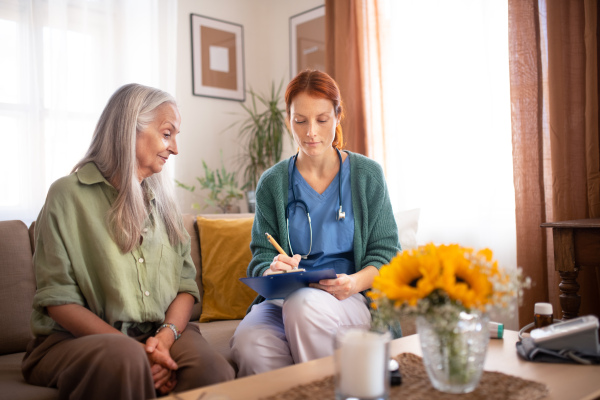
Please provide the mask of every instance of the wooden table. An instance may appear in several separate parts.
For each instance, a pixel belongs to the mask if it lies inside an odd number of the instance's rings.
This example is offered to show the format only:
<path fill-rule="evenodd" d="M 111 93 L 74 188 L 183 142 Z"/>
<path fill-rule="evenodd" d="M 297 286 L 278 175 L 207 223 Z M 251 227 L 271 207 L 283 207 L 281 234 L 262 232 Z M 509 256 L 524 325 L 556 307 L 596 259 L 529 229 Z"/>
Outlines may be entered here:
<path fill-rule="evenodd" d="M 545 383 L 549 389 L 548 400 L 590 400 L 600 397 L 600 365 L 589 366 L 566 364 L 532 363 L 519 359 L 516 353 L 515 345 L 519 335 L 514 331 L 505 331 L 504 339 L 491 339 L 484 368 L 489 371 L 495 371 L 529 380 Z M 172 400 L 250 400 L 276 394 L 297 385 L 311 382 L 334 374 L 334 357 L 327 357 L 257 375 L 243 378 L 166 397 Z M 392 341 L 391 355 L 407 352 L 421 355 L 420 344 L 417 334 Z"/>
<path fill-rule="evenodd" d="M 581 267 L 600 267 L 600 219 L 582 219 L 577 220 L 543 223 L 540 227 L 552 228 L 553 235 L 555 270 L 559 272 L 561 279 L 559 286 L 560 293 L 560 303 L 562 310 L 562 320 L 578 317 L 581 299 L 578 293 L 580 287 L 577 281 L 578 274 Z"/>

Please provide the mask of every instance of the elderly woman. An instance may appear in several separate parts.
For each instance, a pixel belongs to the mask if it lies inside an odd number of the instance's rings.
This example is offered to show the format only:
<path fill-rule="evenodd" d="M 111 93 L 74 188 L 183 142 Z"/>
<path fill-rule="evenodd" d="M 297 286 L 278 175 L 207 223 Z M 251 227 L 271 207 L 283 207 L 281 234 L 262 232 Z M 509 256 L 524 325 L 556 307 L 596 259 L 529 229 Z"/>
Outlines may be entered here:
<path fill-rule="evenodd" d="M 252 233 L 251 249 L 253 257 L 248 267 L 248 276 L 262 276 L 299 267 L 309 269 L 333 267 L 338 278 L 325 280 L 294 292 L 285 299 L 266 299 L 259 297 L 237 329 L 231 341 L 232 355 L 239 368 L 239 376 L 254 374 L 333 354 L 333 335 L 341 326 L 370 327 L 371 319 L 364 291 L 370 288 L 382 265 L 388 263 L 400 249 L 397 230 L 383 172 L 377 163 L 361 155 L 343 150 L 343 137 L 340 123 L 343 115 L 342 101 L 338 86 L 330 76 L 320 71 L 306 70 L 297 75 L 288 85 L 285 95 L 287 119 L 299 151 L 296 155 L 277 164 L 263 174 L 256 188 L 256 212 Z M 279 254 L 265 238 L 265 232 L 271 233 L 277 242 L 283 245 L 290 256 Z"/>
<path fill-rule="evenodd" d="M 176 139 L 181 119 L 175 100 L 165 92 L 135 83 L 119 88 L 110 99 L 99 120 L 89 150 L 70 175 L 60 179 L 52 185 L 36 224 L 34 264 L 37 282 L 31 324 L 35 338 L 30 344 L 21 367 L 28 383 L 58 388 L 60 398 L 102 399 L 149 399 L 173 391 L 182 391 L 234 378 L 234 371 L 227 361 L 208 346 L 196 326 L 188 323 L 194 302 L 200 299 L 190 252 L 190 240 L 171 192 L 171 185 L 161 171 L 170 156 L 178 154 Z"/>

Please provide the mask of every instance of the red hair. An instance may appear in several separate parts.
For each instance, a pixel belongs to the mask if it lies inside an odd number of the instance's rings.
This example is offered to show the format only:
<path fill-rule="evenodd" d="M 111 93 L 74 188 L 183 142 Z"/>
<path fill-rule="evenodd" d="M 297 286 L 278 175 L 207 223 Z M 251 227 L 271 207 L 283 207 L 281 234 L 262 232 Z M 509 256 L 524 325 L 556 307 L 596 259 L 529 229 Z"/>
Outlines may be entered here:
<path fill-rule="evenodd" d="M 332 102 L 336 118 L 340 120 L 344 117 L 341 95 L 339 88 L 336 82 L 326 73 L 316 70 L 307 69 L 301 72 L 294 78 L 289 83 L 286 89 L 285 96 L 286 109 L 288 120 L 290 119 L 291 103 L 295 96 L 301 93 L 306 93 L 312 97 L 328 99 Z M 337 124 L 334 138 L 332 146 L 338 149 L 342 149 L 344 145 L 343 135 L 342 131 L 341 124 Z"/>

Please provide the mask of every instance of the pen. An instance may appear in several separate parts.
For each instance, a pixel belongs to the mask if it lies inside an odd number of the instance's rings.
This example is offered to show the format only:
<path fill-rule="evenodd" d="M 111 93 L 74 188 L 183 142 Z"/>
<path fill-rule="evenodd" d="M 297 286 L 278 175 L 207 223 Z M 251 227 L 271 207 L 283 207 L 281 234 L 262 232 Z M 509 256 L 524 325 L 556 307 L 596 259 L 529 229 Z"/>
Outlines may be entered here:
<path fill-rule="evenodd" d="M 286 253 L 281 247 L 273 238 L 269 233 L 265 233 L 266 236 L 268 240 L 275 248 L 280 254 L 287 255 Z"/>

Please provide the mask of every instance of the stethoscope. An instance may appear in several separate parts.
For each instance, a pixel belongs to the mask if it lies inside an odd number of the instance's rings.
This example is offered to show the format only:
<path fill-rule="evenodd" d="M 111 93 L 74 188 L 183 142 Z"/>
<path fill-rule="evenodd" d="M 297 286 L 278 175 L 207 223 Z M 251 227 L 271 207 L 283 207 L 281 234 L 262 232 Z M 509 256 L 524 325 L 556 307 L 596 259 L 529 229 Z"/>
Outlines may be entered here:
<path fill-rule="evenodd" d="M 291 183 L 293 198 L 292 202 L 289 202 L 286 208 L 286 223 L 288 244 L 292 255 L 294 255 L 289 235 L 289 218 L 290 208 L 298 204 L 302 205 L 305 210 L 309 225 L 310 239 L 309 252 L 305 255 L 301 255 L 301 259 L 306 259 L 311 254 L 312 246 L 312 228 L 309 207 L 303 200 L 296 198 L 294 187 L 294 177 L 296 169 L 296 161 L 298 156 L 298 152 L 293 158 L 293 162 L 291 176 Z M 345 220 L 345 213 L 342 209 L 342 163 L 343 165 L 342 156 L 340 150 L 336 148 L 338 155 L 340 164 L 338 173 L 339 185 L 339 209 L 336 215 L 336 220 L 341 221 Z"/>

